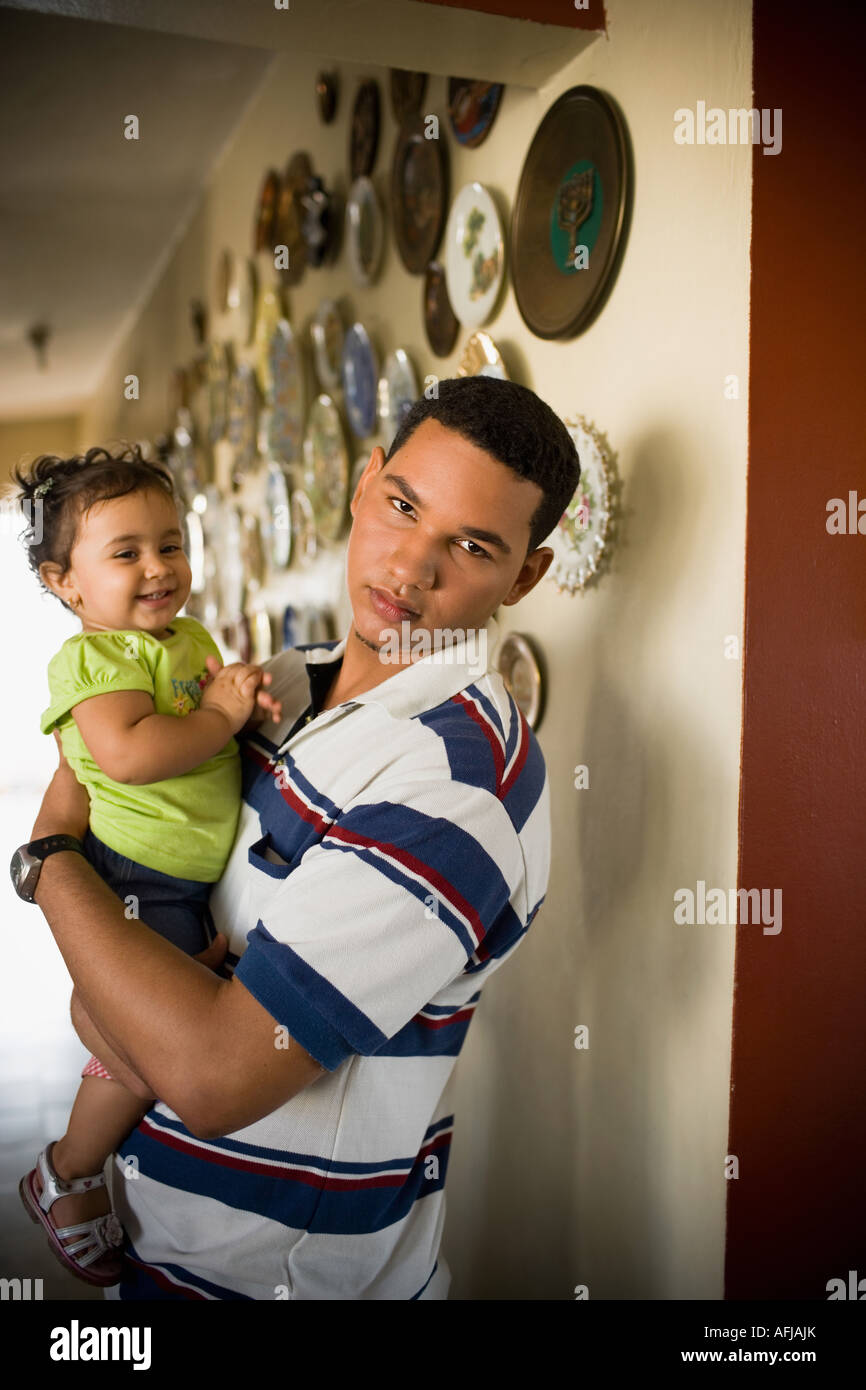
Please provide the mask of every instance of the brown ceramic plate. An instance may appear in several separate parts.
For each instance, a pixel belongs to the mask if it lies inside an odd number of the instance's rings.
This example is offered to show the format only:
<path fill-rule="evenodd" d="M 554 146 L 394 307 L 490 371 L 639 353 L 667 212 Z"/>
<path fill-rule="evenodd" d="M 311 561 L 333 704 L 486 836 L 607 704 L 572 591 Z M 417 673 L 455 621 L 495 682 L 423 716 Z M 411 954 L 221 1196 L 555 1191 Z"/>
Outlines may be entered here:
<path fill-rule="evenodd" d="M 426 90 L 428 78 L 427 73 L 392 68 L 390 74 L 390 87 L 392 107 L 395 119 L 399 125 L 419 114 Z"/>
<path fill-rule="evenodd" d="M 522 169 L 512 219 L 512 278 L 519 311 L 533 334 L 546 339 L 570 338 L 586 329 L 600 310 L 612 286 L 624 246 L 631 183 L 626 128 L 618 110 L 606 95 L 592 86 L 577 86 L 563 93 L 544 115 L 530 146 Z"/>
<path fill-rule="evenodd" d="M 329 73 L 322 71 L 317 76 L 315 89 L 318 103 L 320 117 L 326 125 L 333 121 L 336 110 L 338 91 L 336 72 Z"/>
<path fill-rule="evenodd" d="M 288 247 L 289 267 L 279 267 L 279 273 L 284 284 L 297 285 L 303 277 L 307 262 L 306 247 L 303 235 L 304 210 L 301 201 L 312 173 L 312 166 L 308 155 L 304 152 L 298 152 L 289 161 L 284 175 L 277 206 L 275 244 Z"/>
<path fill-rule="evenodd" d="M 424 321 L 427 337 L 434 354 L 440 357 L 447 357 L 453 350 L 459 329 L 459 323 L 453 310 L 448 294 L 444 268 L 440 262 L 431 261 L 426 268 L 424 284 Z"/>
<path fill-rule="evenodd" d="M 374 167 L 378 147 L 380 124 L 380 99 L 378 82 L 372 80 L 362 83 L 357 93 L 353 110 L 350 134 L 350 152 L 349 159 L 352 182 L 359 177 L 369 175 Z"/>
<path fill-rule="evenodd" d="M 434 258 L 442 234 L 448 197 L 448 172 L 444 139 L 425 139 L 425 123 L 420 116 L 401 126 L 397 140 L 391 173 L 391 208 L 397 245 L 403 263 L 411 273 L 422 274 L 430 260 Z"/>
<path fill-rule="evenodd" d="M 267 172 L 263 181 L 258 200 L 254 230 L 254 252 L 259 252 L 272 249 L 274 242 L 274 237 L 279 189 L 279 177 L 276 171 L 272 169 Z"/>

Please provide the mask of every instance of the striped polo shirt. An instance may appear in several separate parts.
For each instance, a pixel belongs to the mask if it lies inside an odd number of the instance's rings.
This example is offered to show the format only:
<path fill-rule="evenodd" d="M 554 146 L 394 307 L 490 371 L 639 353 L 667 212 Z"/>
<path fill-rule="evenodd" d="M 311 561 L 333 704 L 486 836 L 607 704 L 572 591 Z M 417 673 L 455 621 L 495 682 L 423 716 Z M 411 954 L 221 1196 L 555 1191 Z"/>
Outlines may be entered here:
<path fill-rule="evenodd" d="M 275 1043 L 296 1040 L 327 1070 L 288 1102 L 249 1126 L 218 1139 L 195 1138 L 167 1105 L 157 1101 L 118 1151 L 113 1184 L 116 1211 L 130 1238 L 120 1299 L 446 1299 L 451 1275 L 440 1249 L 445 1213 L 445 1182 L 454 1123 L 452 1073 L 486 980 L 519 946 L 545 897 L 550 867 L 549 785 L 541 748 L 498 672 L 489 666 L 500 632 L 493 617 L 488 623 L 486 661 L 463 637 L 401 668 L 377 686 L 329 710 L 320 710 L 349 638 L 292 648 L 266 663 L 284 715 L 243 742 L 243 805 L 233 854 L 210 900 L 214 921 L 229 939 L 229 967 L 275 1020 Z"/>

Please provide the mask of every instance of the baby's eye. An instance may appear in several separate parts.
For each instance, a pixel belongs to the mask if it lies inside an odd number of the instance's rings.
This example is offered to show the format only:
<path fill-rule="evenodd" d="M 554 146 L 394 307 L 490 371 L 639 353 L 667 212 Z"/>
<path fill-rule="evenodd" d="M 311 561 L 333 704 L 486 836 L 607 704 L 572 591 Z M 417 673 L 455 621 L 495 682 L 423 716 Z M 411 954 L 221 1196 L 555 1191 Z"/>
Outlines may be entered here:
<path fill-rule="evenodd" d="M 171 543 L 161 548 L 165 552 L 171 552 L 179 550 L 181 548 L 178 544 Z"/>
<path fill-rule="evenodd" d="M 129 558 L 134 558 L 137 552 L 130 550 L 125 551 L 117 553 L 114 558 L 118 558 L 122 559 Z"/>

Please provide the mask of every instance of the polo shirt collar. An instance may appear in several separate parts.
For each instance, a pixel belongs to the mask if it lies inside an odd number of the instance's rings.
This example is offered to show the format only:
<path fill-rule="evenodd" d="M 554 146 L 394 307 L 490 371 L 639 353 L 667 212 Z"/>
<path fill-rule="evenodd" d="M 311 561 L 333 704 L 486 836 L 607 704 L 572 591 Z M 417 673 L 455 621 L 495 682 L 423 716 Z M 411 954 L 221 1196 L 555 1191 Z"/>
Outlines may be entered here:
<path fill-rule="evenodd" d="M 395 718 L 409 718 L 434 708 L 483 676 L 490 667 L 501 635 L 499 624 L 492 616 L 486 624 L 486 647 L 480 636 L 473 630 L 448 645 L 417 659 L 408 666 L 402 666 L 386 680 L 346 701 L 346 706 L 370 703 L 382 704 Z M 315 645 L 302 653 L 308 666 L 337 662 L 343 657 L 352 626 L 335 646 Z"/>

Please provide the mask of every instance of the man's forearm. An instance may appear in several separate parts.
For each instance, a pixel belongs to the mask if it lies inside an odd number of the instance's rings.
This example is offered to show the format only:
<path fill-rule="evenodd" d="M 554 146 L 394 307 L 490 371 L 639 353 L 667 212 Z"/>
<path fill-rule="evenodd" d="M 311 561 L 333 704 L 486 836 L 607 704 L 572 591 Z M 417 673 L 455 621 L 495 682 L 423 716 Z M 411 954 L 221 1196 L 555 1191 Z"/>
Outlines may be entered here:
<path fill-rule="evenodd" d="M 123 905 L 83 857 L 68 850 L 49 856 L 43 864 L 34 898 L 49 924 L 84 1007 L 101 1035 L 127 1059 L 134 1073 L 193 1129 L 197 1090 L 215 1066 L 219 1041 L 216 1031 L 216 1002 L 227 983 L 138 920 L 126 920 Z"/>
<path fill-rule="evenodd" d="M 75 1031 L 82 1042 L 103 1064 L 115 1079 L 140 1098 L 153 1100 L 154 1096 L 149 1087 L 135 1071 L 116 1043 L 111 1043 L 99 1032 L 81 1000 L 76 987 L 73 992 L 70 1004 L 70 1014 Z"/>

